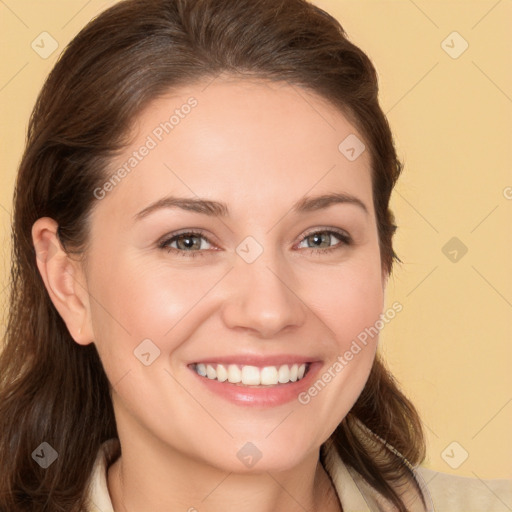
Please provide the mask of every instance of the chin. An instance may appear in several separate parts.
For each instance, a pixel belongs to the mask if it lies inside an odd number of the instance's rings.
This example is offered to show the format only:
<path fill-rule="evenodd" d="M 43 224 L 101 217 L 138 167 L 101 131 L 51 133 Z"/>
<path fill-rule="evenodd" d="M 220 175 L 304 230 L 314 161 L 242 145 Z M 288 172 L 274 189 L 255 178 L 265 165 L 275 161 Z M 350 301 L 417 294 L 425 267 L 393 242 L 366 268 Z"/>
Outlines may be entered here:
<path fill-rule="evenodd" d="M 308 446 L 304 443 L 304 438 L 298 443 L 293 442 L 293 437 L 288 435 L 288 441 L 283 441 L 283 436 L 276 436 L 276 440 L 264 439 L 268 432 L 255 434 L 252 438 L 248 437 L 234 439 L 224 445 L 223 452 L 215 454 L 219 449 L 210 451 L 212 458 L 209 457 L 208 463 L 224 471 L 245 474 L 256 474 L 264 472 L 280 472 L 292 469 L 303 463 L 305 458 L 313 454 L 316 458 L 321 442 L 316 449 L 313 442 Z M 201 453 L 204 458 L 204 448 Z"/>

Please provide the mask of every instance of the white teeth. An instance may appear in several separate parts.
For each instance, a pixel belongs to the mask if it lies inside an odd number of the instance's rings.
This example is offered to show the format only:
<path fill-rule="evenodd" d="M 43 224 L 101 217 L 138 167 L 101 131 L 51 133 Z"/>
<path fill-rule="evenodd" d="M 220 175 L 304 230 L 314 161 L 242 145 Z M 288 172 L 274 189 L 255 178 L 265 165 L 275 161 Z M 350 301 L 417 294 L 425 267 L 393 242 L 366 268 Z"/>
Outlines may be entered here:
<path fill-rule="evenodd" d="M 261 371 L 261 377 L 260 375 L 262 385 L 276 385 L 278 382 L 278 371 L 276 367 L 270 366 L 268 367 L 264 367 Z"/>
<path fill-rule="evenodd" d="M 217 380 L 221 382 L 223 382 L 227 380 L 228 378 L 228 372 L 224 366 L 219 364 L 216 369 L 217 375 Z"/>
<path fill-rule="evenodd" d="M 290 371 L 290 380 L 293 382 L 297 381 L 298 371 L 298 366 L 297 364 L 293 364 Z"/>
<path fill-rule="evenodd" d="M 274 366 L 268 366 L 261 368 L 255 366 L 245 365 L 239 366 L 235 364 L 226 365 L 212 363 L 207 365 L 200 363 L 193 366 L 197 374 L 212 380 L 217 380 L 221 382 L 227 381 L 233 384 L 241 384 L 247 386 L 256 386 L 260 385 L 269 386 L 274 386 L 280 384 L 284 384 L 302 379 L 306 373 L 307 365 L 305 364 L 282 365 L 278 367 Z"/>
<path fill-rule="evenodd" d="M 228 381 L 231 383 L 237 383 L 241 382 L 242 378 L 242 374 L 240 369 L 239 369 L 237 365 L 232 364 L 228 366 Z"/>
<path fill-rule="evenodd" d="M 283 365 L 279 368 L 278 375 L 278 379 L 279 383 L 285 383 L 289 382 L 290 378 L 290 370 L 288 366 L 287 365 Z"/>
<path fill-rule="evenodd" d="M 253 366 L 242 366 L 242 383 L 245 385 L 260 385 L 261 381 L 260 376 L 260 372 L 258 368 Z"/>
<path fill-rule="evenodd" d="M 217 378 L 217 373 L 215 368 L 208 364 L 206 367 L 206 375 L 209 379 L 213 380 Z"/>

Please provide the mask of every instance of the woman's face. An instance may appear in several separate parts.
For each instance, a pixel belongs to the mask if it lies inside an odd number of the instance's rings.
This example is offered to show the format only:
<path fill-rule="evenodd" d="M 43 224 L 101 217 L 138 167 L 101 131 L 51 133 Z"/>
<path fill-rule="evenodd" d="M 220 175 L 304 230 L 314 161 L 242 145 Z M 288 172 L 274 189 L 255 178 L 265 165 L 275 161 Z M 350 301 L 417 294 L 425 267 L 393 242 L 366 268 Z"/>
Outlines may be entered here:
<path fill-rule="evenodd" d="M 113 399 L 120 436 L 130 442 L 156 447 L 231 471 L 283 469 L 295 466 L 325 441 L 354 404 L 366 381 L 375 355 L 377 337 L 356 341 L 364 329 L 374 325 L 383 309 L 385 277 L 382 273 L 371 184 L 369 152 L 361 145 L 362 137 L 340 112 L 321 99 L 289 84 L 219 79 L 183 88 L 153 102 L 137 120 L 134 142 L 110 165 L 110 181 L 96 191 L 85 280 L 91 298 L 89 327 L 113 389 Z M 312 200 L 333 193 L 351 201 Z"/>

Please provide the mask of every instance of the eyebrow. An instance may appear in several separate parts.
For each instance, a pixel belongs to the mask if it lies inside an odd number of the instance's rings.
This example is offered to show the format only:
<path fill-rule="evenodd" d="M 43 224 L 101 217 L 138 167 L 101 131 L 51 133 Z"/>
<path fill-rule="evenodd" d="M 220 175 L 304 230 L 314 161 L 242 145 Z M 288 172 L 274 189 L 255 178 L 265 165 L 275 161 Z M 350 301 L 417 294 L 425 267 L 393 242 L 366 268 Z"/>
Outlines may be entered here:
<path fill-rule="evenodd" d="M 183 198 L 172 196 L 166 196 L 152 203 L 134 216 L 136 221 L 148 216 L 158 210 L 177 208 L 202 214 L 215 217 L 225 217 L 229 216 L 229 211 L 228 206 L 224 203 L 216 201 L 197 198 Z M 356 206 L 363 210 L 367 216 L 370 212 L 362 200 L 348 193 L 331 193 L 327 194 L 302 198 L 292 206 L 291 211 L 298 213 L 305 213 L 321 209 L 325 209 L 334 204 L 351 204 Z"/>

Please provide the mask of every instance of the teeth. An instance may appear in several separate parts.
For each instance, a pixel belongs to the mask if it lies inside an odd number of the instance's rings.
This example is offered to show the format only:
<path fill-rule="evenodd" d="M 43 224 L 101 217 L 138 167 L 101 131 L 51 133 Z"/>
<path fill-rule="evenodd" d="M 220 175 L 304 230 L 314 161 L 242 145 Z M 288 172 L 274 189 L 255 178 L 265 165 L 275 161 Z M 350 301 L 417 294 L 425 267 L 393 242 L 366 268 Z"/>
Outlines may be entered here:
<path fill-rule="evenodd" d="M 283 365 L 279 368 L 278 375 L 278 382 L 281 383 L 285 383 L 289 382 L 290 378 L 290 370 L 288 366 L 287 365 Z"/>
<path fill-rule="evenodd" d="M 228 381 L 231 383 L 240 383 L 242 379 L 242 375 L 241 371 L 238 367 L 237 365 L 229 365 L 228 368 Z"/>
<path fill-rule="evenodd" d="M 212 380 L 216 379 L 217 377 L 216 369 L 212 366 L 208 364 L 206 367 L 206 377 Z"/>
<path fill-rule="evenodd" d="M 298 366 L 299 365 L 295 364 L 291 367 L 290 374 L 290 380 L 293 382 L 297 381 L 298 371 Z"/>
<path fill-rule="evenodd" d="M 278 382 L 278 371 L 276 367 L 271 366 L 269 367 L 264 367 L 261 371 L 261 384 L 264 385 L 276 385 Z"/>
<path fill-rule="evenodd" d="M 219 364 L 216 369 L 217 380 L 221 382 L 228 380 L 228 372 L 224 366 Z"/>
<path fill-rule="evenodd" d="M 303 378 L 306 372 L 308 365 L 304 364 L 282 365 L 278 367 L 274 366 L 269 366 L 261 368 L 248 365 L 244 366 L 240 366 L 233 364 L 227 366 L 220 364 L 200 364 L 193 365 L 196 373 L 211 380 L 217 380 L 221 382 L 227 381 L 233 384 L 240 384 L 246 386 L 273 386 L 279 384 L 285 384 L 289 382 L 295 382 Z"/>
<path fill-rule="evenodd" d="M 259 368 L 252 366 L 242 366 L 242 383 L 245 385 L 260 385 L 261 381 Z"/>

